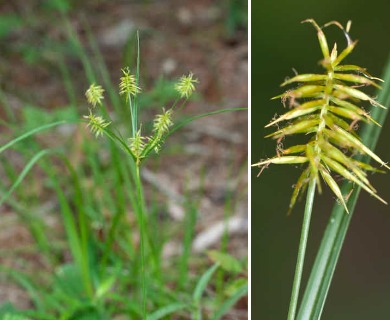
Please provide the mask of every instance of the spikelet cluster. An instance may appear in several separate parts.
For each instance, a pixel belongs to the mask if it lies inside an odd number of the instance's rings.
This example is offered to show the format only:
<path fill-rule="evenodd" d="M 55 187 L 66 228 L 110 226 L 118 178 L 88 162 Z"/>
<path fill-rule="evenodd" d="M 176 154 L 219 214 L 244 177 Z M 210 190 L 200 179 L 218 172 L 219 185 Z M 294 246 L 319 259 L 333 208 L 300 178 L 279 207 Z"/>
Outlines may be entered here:
<path fill-rule="evenodd" d="M 145 137 L 143 137 L 141 133 L 141 129 L 139 129 L 134 137 L 128 139 L 129 141 L 129 145 L 130 149 L 133 153 L 137 159 L 139 159 L 145 147 Z"/>
<path fill-rule="evenodd" d="M 101 105 L 102 101 L 105 98 L 103 97 L 104 89 L 99 85 L 93 84 L 92 83 L 86 92 L 85 95 L 87 99 L 88 103 L 89 103 L 94 107 L 96 107 L 97 103 L 99 105 Z"/>
<path fill-rule="evenodd" d="M 168 110 L 162 109 L 162 113 L 155 116 L 153 123 L 153 129 L 150 136 L 142 136 L 141 129 L 135 130 L 138 126 L 137 109 L 135 97 L 141 90 L 137 83 L 136 77 L 130 73 L 130 69 L 127 67 L 122 70 L 123 75 L 120 79 L 119 90 L 119 95 L 125 95 L 130 107 L 130 113 L 132 126 L 131 139 L 123 140 L 117 130 L 113 131 L 106 128 L 112 123 L 104 119 L 104 118 L 93 113 L 91 107 L 89 110 L 89 115 L 83 117 L 88 121 L 88 126 L 93 134 L 97 137 L 105 134 L 111 139 L 117 142 L 123 150 L 129 153 L 138 164 L 150 154 L 153 150 L 158 154 L 173 125 L 173 110 L 176 103 Z M 199 81 L 193 78 L 193 74 L 191 73 L 187 76 L 183 76 L 177 81 L 176 88 L 179 94 L 179 98 L 187 98 L 192 94 L 195 89 L 195 84 Z M 104 89 L 100 85 L 92 84 L 88 89 L 85 94 L 89 103 L 94 107 L 98 104 L 100 105 L 103 98 Z"/>
<path fill-rule="evenodd" d="M 360 121 L 371 123 L 378 125 L 360 105 L 363 101 L 377 107 L 386 108 L 358 88 L 364 86 L 371 86 L 380 87 L 376 81 L 383 81 L 368 74 L 365 69 L 355 65 L 341 64 L 344 59 L 350 54 L 358 42 L 352 41 L 349 34 L 350 21 L 345 29 L 340 23 L 333 21 L 320 28 L 314 20 L 309 19 L 302 22 L 309 22 L 315 27 L 323 56 L 322 65 L 326 70 L 324 74 L 305 74 L 297 75 L 283 83 L 282 86 L 293 84 L 298 86 L 276 97 L 282 99 L 283 104 L 288 105 L 289 111 L 274 120 L 265 127 L 278 126 L 278 130 L 267 136 L 277 140 L 279 146 L 285 137 L 297 134 L 306 134 L 309 138 L 306 144 L 292 146 L 286 149 L 279 147 L 276 156 L 259 162 L 254 165 L 263 169 L 270 164 L 302 164 L 306 165 L 294 188 L 289 208 L 289 212 L 293 207 L 299 194 L 304 191 L 310 180 L 314 179 L 320 192 L 322 180 L 328 185 L 348 213 L 345 199 L 332 174 L 338 175 L 361 187 L 374 197 L 385 203 L 368 180 L 366 171 L 380 171 L 366 163 L 358 161 L 352 157 L 356 154 L 363 154 L 369 156 L 383 167 L 390 169 L 378 156 L 362 143 L 356 132 L 356 124 Z M 335 25 L 343 31 L 347 40 L 347 47 L 338 54 L 336 44 L 329 50 L 328 43 L 322 28 Z"/>
<path fill-rule="evenodd" d="M 163 113 L 161 114 L 156 115 L 154 120 L 153 123 L 153 130 L 158 137 L 161 137 L 168 132 L 170 127 L 173 126 L 172 115 L 173 117 L 173 110 L 171 109 L 166 111 L 163 107 Z"/>
<path fill-rule="evenodd" d="M 122 69 L 123 76 L 120 78 L 120 82 L 119 86 L 120 92 L 119 90 L 120 95 L 125 95 L 127 100 L 129 96 L 136 96 L 141 90 L 139 86 L 137 84 L 136 78 L 132 73 L 131 75 L 130 69 L 127 67 Z"/>
<path fill-rule="evenodd" d="M 108 122 L 100 116 L 97 116 L 93 114 L 91 110 L 89 110 L 89 114 L 88 116 L 84 116 L 84 118 L 88 120 L 88 124 L 87 125 L 90 129 L 93 134 L 97 137 L 100 137 L 98 136 L 103 135 L 105 128 L 111 124 L 111 122 Z"/>
<path fill-rule="evenodd" d="M 193 78 L 193 73 L 191 72 L 186 76 L 182 76 L 176 84 L 175 87 L 176 91 L 180 94 L 181 98 L 189 98 L 195 90 L 195 84 L 199 82 L 198 81 L 197 79 Z"/>

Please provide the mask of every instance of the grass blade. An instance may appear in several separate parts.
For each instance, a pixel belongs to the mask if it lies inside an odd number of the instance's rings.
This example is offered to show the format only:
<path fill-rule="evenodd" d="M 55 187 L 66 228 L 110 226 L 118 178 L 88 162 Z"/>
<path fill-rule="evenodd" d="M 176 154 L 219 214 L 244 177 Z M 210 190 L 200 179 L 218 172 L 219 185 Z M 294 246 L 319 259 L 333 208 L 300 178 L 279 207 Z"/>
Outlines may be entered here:
<path fill-rule="evenodd" d="M 175 303 L 168 305 L 156 311 L 147 317 L 147 320 L 157 320 L 174 313 L 187 307 L 187 305 L 183 303 Z"/>
<path fill-rule="evenodd" d="M 350 214 L 345 214 L 343 207 L 335 204 L 327 227 L 324 234 L 304 295 L 299 311 L 297 319 L 302 320 L 307 320 L 320 319 L 333 276 L 340 253 L 353 213 L 361 188 L 356 186 L 356 191 L 353 192 L 347 204 Z M 372 150 L 374 150 L 378 140 L 381 131 L 381 127 L 365 124 L 362 129 L 361 137 L 364 144 Z M 390 56 L 384 73 L 385 85 L 383 90 L 379 92 L 378 98 L 378 102 L 388 108 L 390 107 Z M 388 110 L 373 107 L 371 116 L 381 125 L 384 124 Z M 348 194 L 352 189 L 351 184 L 347 182 L 342 187 L 342 194 Z M 365 156 L 361 156 L 356 159 L 362 161 L 369 161 L 369 157 Z"/>
<path fill-rule="evenodd" d="M 216 313 L 212 319 L 217 320 L 221 319 L 224 314 L 232 307 L 233 307 L 240 298 L 247 294 L 248 290 L 248 284 L 245 284 L 237 289 L 235 293 L 227 300 L 225 302 L 221 307 Z"/>
<path fill-rule="evenodd" d="M 33 158 L 31 158 L 15 181 L 5 194 L 1 197 L 0 202 L 0 206 L 3 204 L 12 193 L 19 185 L 23 180 L 24 178 L 28 173 L 37 161 L 47 154 L 52 152 L 51 150 L 45 149 L 35 154 Z"/>
<path fill-rule="evenodd" d="M 1 147 L 0 148 L 0 153 L 11 147 L 13 145 L 20 141 L 29 137 L 41 131 L 43 131 L 58 125 L 63 124 L 66 122 L 64 121 L 60 121 L 56 122 L 44 125 L 37 128 L 35 128 L 29 131 L 10 141 Z"/>
<path fill-rule="evenodd" d="M 203 118 L 208 116 L 215 115 L 222 113 L 236 111 L 240 111 L 247 110 L 247 108 L 229 108 L 227 109 L 223 109 L 198 115 L 196 116 L 190 117 L 179 123 L 170 130 L 168 135 L 170 135 L 176 131 L 177 130 L 181 128 L 195 120 Z"/>
<path fill-rule="evenodd" d="M 204 292 L 213 274 L 217 269 L 219 266 L 219 264 L 215 264 L 207 270 L 202 276 L 199 280 L 194 291 L 193 295 L 193 299 L 195 303 L 199 303 Z"/>

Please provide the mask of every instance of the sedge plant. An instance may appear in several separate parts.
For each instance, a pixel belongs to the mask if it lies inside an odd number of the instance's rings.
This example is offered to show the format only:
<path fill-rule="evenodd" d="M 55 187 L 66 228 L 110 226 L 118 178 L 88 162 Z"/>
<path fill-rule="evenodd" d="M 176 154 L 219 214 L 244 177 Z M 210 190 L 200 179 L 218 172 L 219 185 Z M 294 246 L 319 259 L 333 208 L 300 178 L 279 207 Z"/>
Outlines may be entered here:
<path fill-rule="evenodd" d="M 141 91 L 139 84 L 138 71 L 136 75 L 131 73 L 129 68 L 124 68 L 120 79 L 119 90 L 119 94 L 124 96 L 130 112 L 131 120 L 131 131 L 126 141 L 119 132 L 112 128 L 112 122 L 106 119 L 101 115 L 97 115 L 96 111 L 97 107 L 104 108 L 103 101 L 104 90 L 100 85 L 92 84 L 86 92 L 86 97 L 90 105 L 89 114 L 83 117 L 88 121 L 88 126 L 93 134 L 97 137 L 105 135 L 116 143 L 125 151 L 128 156 L 134 160 L 136 173 L 135 177 L 137 204 L 136 212 L 140 230 L 141 278 L 142 276 L 142 306 L 143 318 L 146 319 L 147 287 L 145 281 L 145 222 L 146 218 L 145 209 L 143 205 L 142 184 L 140 173 L 140 169 L 145 160 L 154 152 L 158 153 L 161 149 L 165 140 L 174 124 L 173 119 L 175 108 L 179 100 L 183 100 L 181 105 L 182 107 L 195 90 L 195 85 L 198 81 L 191 72 L 188 76 L 182 76 L 178 81 L 175 87 L 179 95 L 177 101 L 168 109 L 163 109 L 161 114 L 156 115 L 153 121 L 153 130 L 149 136 L 142 135 L 142 127 L 138 120 L 137 96 Z M 107 115 L 107 112 L 101 112 Z"/>
<path fill-rule="evenodd" d="M 288 320 L 296 319 L 297 308 L 310 222 L 316 189 L 321 194 L 323 181 L 332 190 L 345 214 L 349 213 L 347 204 L 350 194 L 344 194 L 335 179 L 335 175 L 339 176 L 362 189 L 383 203 L 388 204 L 379 195 L 368 179 L 366 171 L 377 172 L 382 172 L 390 167 L 366 145 L 362 141 L 357 132 L 357 122 L 364 122 L 368 124 L 381 126 L 362 105 L 365 101 L 374 107 L 386 109 L 383 105 L 362 91 L 359 87 L 368 86 L 380 87 L 378 83 L 383 80 L 372 76 L 363 68 L 356 65 L 342 63 L 355 47 L 358 42 L 352 40 L 349 33 L 351 22 L 344 28 L 338 21 L 332 21 L 321 27 L 311 18 L 302 22 L 312 24 L 316 30 L 323 57 L 321 64 L 326 71 L 322 74 L 299 74 L 285 81 L 282 86 L 294 84 L 295 87 L 274 98 L 280 98 L 288 111 L 272 120 L 266 127 L 278 126 L 277 131 L 265 137 L 271 137 L 277 141 L 277 156 L 263 160 L 253 165 L 261 168 L 260 172 L 271 164 L 284 164 L 303 165 L 303 170 L 295 185 L 288 210 L 290 214 L 298 198 L 307 190 L 307 197 L 297 261 L 288 316 Z M 339 54 L 337 44 L 330 50 L 323 29 L 329 26 L 335 26 L 341 29 L 347 41 L 347 45 Z M 307 138 L 305 143 L 284 148 L 282 142 L 286 137 L 304 133 Z M 355 155 L 363 155 L 372 159 L 380 165 L 380 169 L 376 168 L 363 159 L 357 159 Z"/>

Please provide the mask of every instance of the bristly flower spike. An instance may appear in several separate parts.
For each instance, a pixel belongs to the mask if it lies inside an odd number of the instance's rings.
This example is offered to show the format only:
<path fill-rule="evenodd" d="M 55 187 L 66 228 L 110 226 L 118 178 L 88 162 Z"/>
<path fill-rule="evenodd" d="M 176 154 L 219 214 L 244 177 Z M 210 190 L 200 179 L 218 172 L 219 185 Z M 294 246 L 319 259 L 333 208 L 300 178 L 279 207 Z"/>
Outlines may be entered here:
<path fill-rule="evenodd" d="M 103 96 L 104 90 L 100 85 L 92 84 L 91 84 L 89 88 L 87 90 L 85 94 L 86 97 L 88 102 L 89 103 L 94 107 L 96 107 L 97 103 L 99 105 L 101 105 L 102 102 L 101 102 L 104 98 Z"/>
<path fill-rule="evenodd" d="M 83 117 L 89 121 L 87 127 L 89 127 L 92 133 L 97 137 L 98 137 L 104 133 L 104 129 L 108 126 L 109 126 L 111 122 L 108 122 L 100 116 L 95 116 L 92 112 L 90 108 L 89 111 L 89 115 Z"/>
<path fill-rule="evenodd" d="M 307 166 L 296 183 L 289 207 L 289 212 L 293 207 L 299 194 L 303 192 L 311 181 L 315 181 L 321 193 L 320 178 L 328 185 L 348 213 L 345 197 L 331 174 L 336 174 L 357 185 L 382 202 L 387 203 L 378 196 L 377 192 L 368 180 L 366 171 L 379 171 L 368 164 L 353 159 L 353 155 L 359 153 L 369 156 L 383 167 L 390 169 L 388 165 L 372 151 L 362 143 L 356 132 L 356 125 L 359 121 L 370 122 L 379 125 L 362 107 L 358 105 L 359 101 L 365 101 L 376 107 L 386 108 L 356 87 L 369 86 L 381 87 L 374 81 L 384 81 L 368 74 L 365 69 L 355 65 L 341 64 L 346 57 L 350 54 L 358 42 L 352 41 L 349 32 L 351 25 L 350 20 L 345 29 L 338 21 L 332 21 L 326 24 L 322 28 L 312 19 L 308 19 L 302 22 L 310 23 L 315 27 L 323 56 L 322 65 L 327 71 L 323 74 L 305 74 L 297 75 L 283 83 L 282 86 L 298 83 L 298 86 L 276 97 L 289 102 L 290 110 L 270 123 L 266 127 L 274 125 L 280 126 L 277 131 L 267 136 L 280 141 L 287 136 L 303 133 L 310 137 L 306 144 L 293 146 L 277 152 L 277 156 L 254 164 L 262 169 L 271 164 L 303 164 Z M 334 25 L 342 30 L 347 40 L 347 46 L 338 54 L 336 43 L 330 52 L 323 28 Z M 288 122 L 283 127 L 279 124 Z"/>
<path fill-rule="evenodd" d="M 122 69 L 123 76 L 120 78 L 120 82 L 119 86 L 120 92 L 118 92 L 122 95 L 126 95 L 126 99 L 128 99 L 130 95 L 131 96 L 136 96 L 141 90 L 139 86 L 137 84 L 136 78 L 135 76 L 131 74 L 130 69 L 127 67 Z"/>
<path fill-rule="evenodd" d="M 145 147 L 145 137 L 142 136 L 141 131 L 141 127 L 137 132 L 135 136 L 133 138 L 129 138 L 129 143 L 130 149 L 136 157 L 138 159 L 140 156 Z"/>
<path fill-rule="evenodd" d="M 173 113 L 172 109 L 165 111 L 164 107 L 163 109 L 163 113 L 161 114 L 156 115 L 154 120 L 153 123 L 153 130 L 156 134 L 158 137 L 162 137 L 163 135 L 169 131 L 169 129 L 173 124 L 172 118 L 173 114 Z"/>
<path fill-rule="evenodd" d="M 189 98 L 195 90 L 195 84 L 199 82 L 198 81 L 197 79 L 193 78 L 193 74 L 191 71 L 188 76 L 182 76 L 178 81 L 175 86 L 176 91 L 179 93 L 181 98 Z"/>

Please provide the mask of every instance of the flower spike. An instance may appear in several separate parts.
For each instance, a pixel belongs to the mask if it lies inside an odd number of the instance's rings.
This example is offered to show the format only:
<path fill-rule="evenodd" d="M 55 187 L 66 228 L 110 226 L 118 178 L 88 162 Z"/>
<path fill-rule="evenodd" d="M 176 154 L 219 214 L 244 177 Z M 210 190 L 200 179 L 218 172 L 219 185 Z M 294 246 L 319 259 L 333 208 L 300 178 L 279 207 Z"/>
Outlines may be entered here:
<path fill-rule="evenodd" d="M 89 103 L 94 107 L 96 107 L 97 103 L 99 105 L 101 105 L 102 102 L 100 101 L 104 99 L 103 94 L 105 90 L 99 85 L 91 84 L 87 91 L 85 93 L 88 103 Z"/>
<path fill-rule="evenodd" d="M 123 76 L 120 79 L 120 85 L 119 83 L 120 92 L 118 92 L 122 95 L 126 95 L 126 100 L 130 96 L 136 96 L 141 90 L 137 83 L 135 76 L 130 73 L 130 69 L 127 67 L 122 69 Z"/>
<path fill-rule="evenodd" d="M 103 135 L 105 128 L 110 125 L 111 122 L 108 122 L 100 116 L 95 116 L 92 112 L 90 108 L 89 111 L 89 115 L 83 117 L 89 121 L 87 127 L 89 127 L 92 133 L 97 137 L 100 137 L 98 136 Z"/>
<path fill-rule="evenodd" d="M 176 91 L 180 94 L 181 98 L 189 98 L 195 90 L 195 84 L 198 83 L 198 80 L 193 78 L 193 74 L 191 71 L 188 76 L 182 76 L 179 80 L 175 86 Z"/>
<path fill-rule="evenodd" d="M 287 136 L 298 134 L 304 134 L 309 137 L 306 145 L 301 144 L 287 148 L 283 150 L 277 149 L 277 156 L 254 164 L 262 170 L 272 164 L 301 164 L 306 167 L 295 185 L 289 208 L 289 212 L 293 207 L 297 198 L 308 185 L 310 181 L 315 181 L 321 192 L 320 178 L 328 185 L 348 213 L 346 200 L 332 174 L 335 174 L 359 186 L 380 201 L 386 204 L 385 200 L 378 196 L 375 188 L 370 183 L 364 170 L 381 172 L 367 164 L 352 158 L 357 153 L 369 156 L 386 169 L 390 168 L 384 161 L 371 150 L 363 144 L 355 131 L 358 122 L 362 121 L 379 125 L 363 108 L 357 105 L 360 102 L 370 104 L 375 107 L 386 108 L 374 99 L 355 87 L 368 86 L 380 87 L 376 82 L 381 80 L 368 74 L 365 69 L 354 65 L 341 65 L 340 63 L 349 55 L 356 45 L 358 41 L 352 41 L 349 34 L 351 23 L 345 28 L 337 21 L 332 21 L 326 24 L 321 28 L 312 18 L 304 21 L 312 24 L 317 31 L 319 42 L 324 58 L 322 64 L 327 71 L 323 74 L 310 74 L 296 75 L 281 85 L 299 84 L 293 90 L 289 90 L 274 98 L 281 98 L 283 102 L 287 101 L 290 108 L 285 114 L 273 119 L 266 127 L 278 125 L 277 131 L 266 136 L 277 139 L 278 143 Z M 347 47 L 338 54 L 336 44 L 334 44 L 332 52 L 329 52 L 328 43 L 323 28 L 334 25 L 340 28 L 347 38 Z"/>

